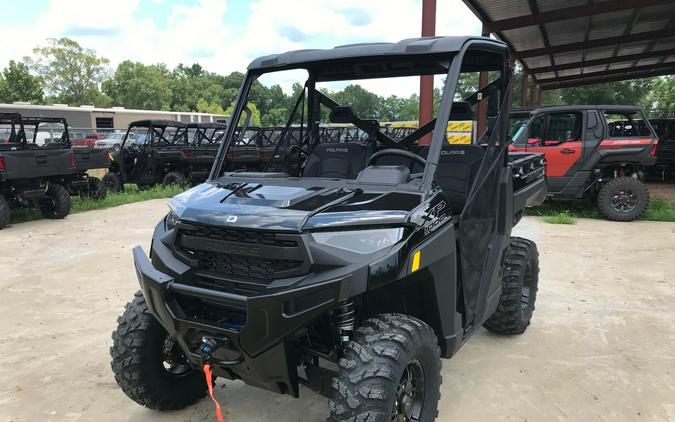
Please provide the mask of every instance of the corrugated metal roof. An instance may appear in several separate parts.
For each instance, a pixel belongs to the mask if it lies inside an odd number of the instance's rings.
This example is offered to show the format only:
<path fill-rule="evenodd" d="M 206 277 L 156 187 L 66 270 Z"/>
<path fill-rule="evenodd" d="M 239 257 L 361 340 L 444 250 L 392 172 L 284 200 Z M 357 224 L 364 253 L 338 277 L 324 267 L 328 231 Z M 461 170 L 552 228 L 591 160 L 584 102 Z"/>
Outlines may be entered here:
<path fill-rule="evenodd" d="M 675 47 L 675 1 L 671 0 L 462 0 L 484 24 L 487 29 L 510 46 L 514 55 L 543 89 L 548 89 L 667 74 L 675 74 L 675 55 L 672 51 Z"/>

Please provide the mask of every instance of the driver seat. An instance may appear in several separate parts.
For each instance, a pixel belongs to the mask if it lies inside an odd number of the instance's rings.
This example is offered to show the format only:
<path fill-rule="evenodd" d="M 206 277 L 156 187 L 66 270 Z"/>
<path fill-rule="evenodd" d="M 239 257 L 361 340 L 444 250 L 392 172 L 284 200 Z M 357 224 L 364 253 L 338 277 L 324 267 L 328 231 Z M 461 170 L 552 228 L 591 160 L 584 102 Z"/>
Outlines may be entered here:
<path fill-rule="evenodd" d="M 347 179 L 355 179 L 359 172 L 365 168 L 368 160 L 372 152 L 370 148 L 361 144 L 353 143 L 328 143 L 316 145 L 306 162 L 302 177 L 317 177 Z"/>

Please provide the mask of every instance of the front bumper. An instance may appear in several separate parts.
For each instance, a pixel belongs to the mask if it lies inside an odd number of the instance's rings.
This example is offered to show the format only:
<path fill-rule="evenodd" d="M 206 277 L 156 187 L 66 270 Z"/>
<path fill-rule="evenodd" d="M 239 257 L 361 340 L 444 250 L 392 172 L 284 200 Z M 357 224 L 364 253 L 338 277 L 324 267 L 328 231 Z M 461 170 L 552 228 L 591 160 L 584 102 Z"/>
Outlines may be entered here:
<path fill-rule="evenodd" d="M 141 247 L 135 247 L 133 253 L 136 274 L 150 311 L 164 327 L 179 343 L 194 367 L 201 367 L 199 347 L 204 337 L 217 340 L 222 346 L 213 353 L 213 364 L 216 375 L 232 379 L 242 378 L 246 383 L 284 394 L 298 395 L 298 386 L 295 354 L 289 349 L 288 336 L 319 315 L 334 307 L 336 302 L 347 294 L 345 290 L 350 284 L 350 275 L 291 290 L 248 297 L 242 295 L 207 289 L 185 284 L 155 268 Z M 243 325 L 223 323 L 187 315 L 177 299 L 182 298 L 193 298 L 244 311 L 247 319 Z"/>

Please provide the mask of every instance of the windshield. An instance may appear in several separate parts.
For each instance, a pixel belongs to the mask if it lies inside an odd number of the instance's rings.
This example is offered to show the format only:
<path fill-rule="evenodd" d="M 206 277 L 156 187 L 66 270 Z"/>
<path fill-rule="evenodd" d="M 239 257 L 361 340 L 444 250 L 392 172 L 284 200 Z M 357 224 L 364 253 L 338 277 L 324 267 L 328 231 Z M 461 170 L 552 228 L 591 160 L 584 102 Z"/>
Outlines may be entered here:
<path fill-rule="evenodd" d="M 377 170 L 377 166 L 397 166 L 395 180 L 399 178 L 407 183 L 419 183 L 423 177 L 430 185 L 435 169 L 427 166 L 427 158 L 436 163 L 443 144 L 465 144 L 487 143 L 501 102 L 502 84 L 502 56 L 495 53 L 476 52 L 465 72 L 461 72 L 462 61 L 450 54 L 446 57 L 426 56 L 416 59 L 385 58 L 370 67 L 363 65 L 356 66 L 346 59 L 332 67 L 325 66 L 317 74 L 303 68 L 248 75 L 230 121 L 238 123 L 236 129 L 227 132 L 229 137 L 215 164 L 211 177 L 231 176 L 244 171 L 272 172 L 277 177 L 321 178 L 335 180 L 357 180 L 364 170 Z M 420 101 L 418 93 L 422 74 L 433 81 L 433 98 L 430 113 L 420 122 Z M 487 107 L 487 121 L 479 134 L 476 119 L 477 103 L 484 100 Z M 487 84 L 479 93 L 478 85 L 482 59 L 491 67 Z M 276 95 L 277 101 L 260 102 L 258 96 L 266 90 Z M 246 161 L 252 147 L 262 162 L 258 165 Z M 327 80 L 322 80 L 322 71 L 328 72 Z"/>

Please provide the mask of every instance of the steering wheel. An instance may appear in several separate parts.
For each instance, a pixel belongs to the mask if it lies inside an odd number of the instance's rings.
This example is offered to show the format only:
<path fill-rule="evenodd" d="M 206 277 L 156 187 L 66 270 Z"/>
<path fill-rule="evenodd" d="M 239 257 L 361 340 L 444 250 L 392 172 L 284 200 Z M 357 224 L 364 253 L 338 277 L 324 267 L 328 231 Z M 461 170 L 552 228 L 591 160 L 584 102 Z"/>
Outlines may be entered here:
<path fill-rule="evenodd" d="M 427 160 L 417 154 L 406 150 L 394 148 L 388 148 L 379 151 L 373 154 L 368 161 L 368 165 L 373 165 L 380 157 L 387 156 L 399 156 L 407 158 L 415 161 L 423 167 L 425 167 L 427 163 Z"/>

